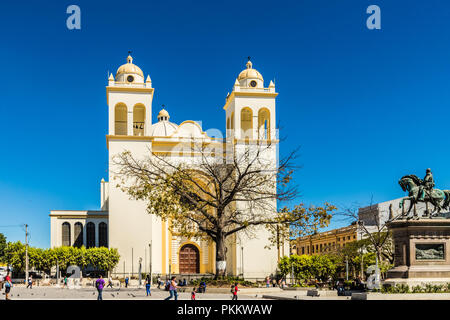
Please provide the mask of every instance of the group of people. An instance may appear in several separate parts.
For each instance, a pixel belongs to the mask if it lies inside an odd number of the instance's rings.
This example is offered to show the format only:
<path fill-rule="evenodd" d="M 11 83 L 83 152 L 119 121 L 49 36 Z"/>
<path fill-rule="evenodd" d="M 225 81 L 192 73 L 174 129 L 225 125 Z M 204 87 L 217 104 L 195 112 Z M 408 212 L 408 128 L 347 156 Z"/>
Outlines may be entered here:
<path fill-rule="evenodd" d="M 279 279 L 278 281 L 274 278 L 269 277 L 271 276 L 267 276 L 265 279 L 266 287 L 269 288 L 272 284 L 272 287 L 277 287 L 277 286 L 281 288 L 285 288 L 286 287 L 286 283 L 284 279 Z"/>
<path fill-rule="evenodd" d="M 11 300 L 11 289 L 13 286 L 11 277 L 11 273 L 8 271 L 6 275 L 0 282 L 0 290 L 4 288 L 3 287 L 5 288 L 5 299 L 7 300 Z M 27 280 L 27 290 L 28 288 L 32 289 L 33 281 L 32 276 L 30 275 Z"/>
<path fill-rule="evenodd" d="M 95 286 L 98 292 L 97 300 L 103 300 L 102 297 L 102 293 L 105 286 L 105 282 L 101 274 L 97 280 L 96 279 Z M 147 296 L 151 296 L 151 280 L 150 275 L 147 275 L 145 282 L 146 294 Z M 110 276 L 108 280 L 108 283 L 107 287 L 109 287 L 113 288 L 113 286 L 112 277 Z M 127 276 L 125 279 L 125 285 L 126 289 L 128 287 L 129 279 Z"/>
<path fill-rule="evenodd" d="M 178 294 L 177 290 L 180 285 L 176 283 L 176 276 L 172 276 L 170 280 L 167 281 L 166 286 L 169 292 L 169 296 L 164 300 L 169 300 L 173 298 L 175 299 L 173 300 L 178 300 Z M 237 292 L 239 291 L 238 287 L 238 283 L 233 283 L 235 284 L 231 285 L 232 300 L 237 300 Z M 206 291 L 206 284 L 203 280 L 199 285 L 198 292 L 201 293 L 205 293 Z M 196 300 L 196 292 L 194 287 L 191 292 L 191 300 Z M 185 280 L 185 278 L 182 282 L 184 286 L 186 285 Z M 158 284 L 160 280 L 158 277 Z"/>
<path fill-rule="evenodd" d="M 166 286 L 166 290 L 169 291 L 169 296 L 164 300 L 169 300 L 173 298 L 178 301 L 178 294 L 177 289 L 181 286 L 186 286 L 187 284 L 185 278 L 179 285 L 176 281 L 176 276 L 172 276 L 170 280 L 167 280 Z M 101 274 L 95 282 L 95 286 L 98 293 L 97 300 L 103 300 L 103 296 L 102 294 L 106 284 Z M 8 272 L 2 283 L 2 288 L 4 285 L 5 289 L 6 300 L 10 300 L 10 293 L 12 286 L 12 282 L 10 273 Z M 147 296 L 151 296 L 151 280 L 150 275 L 147 275 L 145 282 L 146 294 Z M 235 283 L 231 286 L 232 300 L 237 300 L 238 287 L 238 283 Z M 206 284 L 203 280 L 199 285 L 198 292 L 201 293 L 206 292 Z M 111 275 L 108 279 L 108 283 L 107 287 L 114 288 Z M 193 287 L 191 294 L 191 300 L 196 300 L 196 291 Z M 28 283 L 27 288 L 32 288 L 32 276 L 30 276 L 27 281 Z M 64 284 L 62 288 L 67 287 L 67 277 L 65 277 L 63 281 Z M 159 289 L 163 283 L 159 277 L 157 281 Z M 128 287 L 129 279 L 127 276 L 125 279 L 125 287 Z"/>

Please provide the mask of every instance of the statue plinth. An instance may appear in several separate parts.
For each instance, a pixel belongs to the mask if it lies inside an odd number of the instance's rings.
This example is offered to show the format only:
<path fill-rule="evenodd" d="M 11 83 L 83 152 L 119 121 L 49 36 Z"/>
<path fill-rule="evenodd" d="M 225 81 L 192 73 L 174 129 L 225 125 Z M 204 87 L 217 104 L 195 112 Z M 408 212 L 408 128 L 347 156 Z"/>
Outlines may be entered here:
<path fill-rule="evenodd" d="M 440 218 L 423 218 L 421 219 L 405 219 L 388 222 L 388 227 L 393 236 L 394 248 L 394 268 L 388 271 L 385 283 L 423 283 L 450 282 L 450 219 Z"/>

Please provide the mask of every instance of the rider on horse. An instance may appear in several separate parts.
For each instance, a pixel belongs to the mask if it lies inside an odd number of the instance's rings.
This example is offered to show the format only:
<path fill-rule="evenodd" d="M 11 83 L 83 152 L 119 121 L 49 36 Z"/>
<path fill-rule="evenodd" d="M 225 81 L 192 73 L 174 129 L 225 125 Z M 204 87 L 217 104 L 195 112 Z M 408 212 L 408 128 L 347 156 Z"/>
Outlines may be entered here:
<path fill-rule="evenodd" d="M 426 170 L 426 175 L 423 180 L 423 184 L 420 186 L 419 195 L 420 195 L 419 200 L 423 201 L 425 197 L 426 190 L 429 195 L 431 199 L 432 198 L 431 194 L 434 186 L 436 186 L 435 185 L 432 173 L 430 168 L 429 168 L 427 169 Z"/>

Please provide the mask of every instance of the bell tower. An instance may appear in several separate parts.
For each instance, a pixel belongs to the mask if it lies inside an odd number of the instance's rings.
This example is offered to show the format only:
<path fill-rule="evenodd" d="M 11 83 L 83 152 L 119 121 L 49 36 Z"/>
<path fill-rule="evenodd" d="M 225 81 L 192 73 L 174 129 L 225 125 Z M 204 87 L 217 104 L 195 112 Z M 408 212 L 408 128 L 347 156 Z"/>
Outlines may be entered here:
<path fill-rule="evenodd" d="M 253 69 L 253 65 L 249 58 L 245 68 L 239 75 L 235 82 L 231 93 L 227 96 L 224 108 L 226 115 L 226 137 L 236 139 L 239 141 L 264 140 L 272 140 L 276 139 L 275 124 L 275 98 L 279 94 L 275 92 L 275 85 L 271 80 L 268 88 L 264 87 L 264 80 L 261 74 L 255 69 Z"/>
<path fill-rule="evenodd" d="M 107 95 L 107 102 L 109 109 L 109 128 L 108 132 L 110 136 L 148 136 L 151 125 L 151 117 L 152 101 L 154 91 L 149 74 L 144 83 L 144 75 L 141 69 L 137 65 L 133 64 L 133 59 L 130 54 L 127 58 L 127 62 L 118 68 L 115 77 L 111 74 L 108 80 L 108 86 L 106 87 Z"/>

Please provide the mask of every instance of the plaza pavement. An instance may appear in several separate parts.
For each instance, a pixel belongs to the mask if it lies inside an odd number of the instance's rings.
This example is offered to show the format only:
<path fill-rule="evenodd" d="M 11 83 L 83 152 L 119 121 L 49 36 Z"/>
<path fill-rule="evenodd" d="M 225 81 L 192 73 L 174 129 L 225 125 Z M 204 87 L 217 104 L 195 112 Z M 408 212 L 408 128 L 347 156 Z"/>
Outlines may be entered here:
<path fill-rule="evenodd" d="M 14 300 L 97 300 L 97 290 L 91 287 L 89 288 L 71 289 L 46 286 L 35 286 L 31 289 L 28 289 L 24 286 L 14 286 L 11 290 L 11 299 Z M 151 291 L 152 295 L 147 297 L 145 288 L 138 289 L 138 288 L 107 288 L 103 290 L 103 300 L 162 300 L 169 296 L 169 292 L 154 288 Z M 232 294 L 216 293 L 196 293 L 197 300 L 231 300 Z M 263 299 L 261 294 L 258 295 L 254 294 L 252 295 L 239 295 L 239 300 L 258 300 Z M 190 292 L 178 292 L 178 300 L 191 300 Z M 4 299 L 3 291 L 0 299 Z"/>
<path fill-rule="evenodd" d="M 97 300 L 97 290 L 91 287 L 89 288 L 71 289 L 46 286 L 36 286 L 32 289 L 28 289 L 24 286 L 14 286 L 11 291 L 11 296 L 12 300 Z M 265 293 L 262 289 L 260 293 L 252 294 L 238 294 L 239 300 L 297 300 L 301 303 L 301 300 L 339 300 L 350 301 L 352 297 L 337 296 L 336 291 L 323 290 L 319 291 L 320 297 L 311 297 L 306 295 L 306 291 L 302 290 L 287 290 L 276 293 Z M 144 288 L 106 288 L 103 292 L 103 300 L 162 300 L 169 296 L 168 292 L 156 288 L 152 288 L 152 296 L 147 297 Z M 367 300 L 450 300 L 450 293 L 426 293 L 404 294 L 392 294 L 370 293 L 367 296 Z M 196 293 L 197 300 L 219 300 L 224 301 L 231 300 L 231 294 L 221 293 Z M 190 292 L 178 292 L 178 300 L 190 300 Z M 5 297 L 2 289 L 1 301 Z"/>

